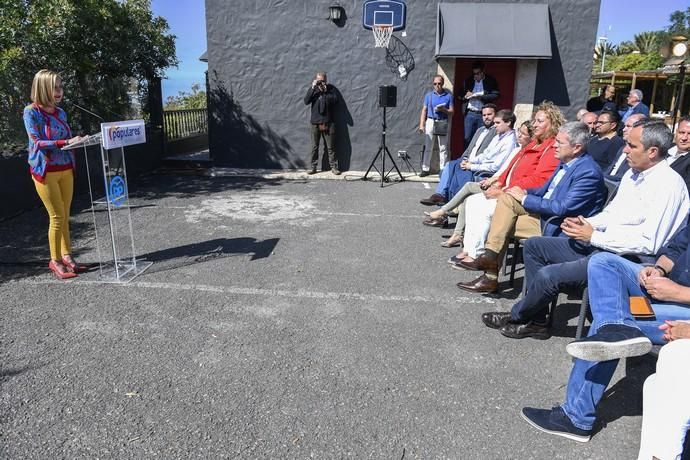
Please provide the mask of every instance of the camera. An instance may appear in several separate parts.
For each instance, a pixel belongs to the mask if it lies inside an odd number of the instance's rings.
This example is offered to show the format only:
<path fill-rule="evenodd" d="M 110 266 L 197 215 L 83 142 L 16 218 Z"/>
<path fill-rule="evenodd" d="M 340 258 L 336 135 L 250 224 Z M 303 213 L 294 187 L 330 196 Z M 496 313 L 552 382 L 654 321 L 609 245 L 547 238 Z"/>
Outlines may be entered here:
<path fill-rule="evenodd" d="M 325 81 L 317 81 L 316 84 L 316 88 L 320 90 L 321 91 L 326 91 L 327 87 L 327 85 Z"/>

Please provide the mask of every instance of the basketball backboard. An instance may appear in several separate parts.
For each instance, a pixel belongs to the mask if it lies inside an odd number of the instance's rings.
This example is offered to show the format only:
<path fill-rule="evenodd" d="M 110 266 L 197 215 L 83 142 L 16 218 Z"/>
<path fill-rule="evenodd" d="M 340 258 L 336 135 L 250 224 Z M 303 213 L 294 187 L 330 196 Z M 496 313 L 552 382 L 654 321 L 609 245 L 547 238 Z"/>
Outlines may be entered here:
<path fill-rule="evenodd" d="M 404 1 L 400 0 L 366 0 L 363 5 L 363 15 L 362 24 L 365 29 L 371 29 L 375 27 L 393 27 L 394 31 L 404 30 L 406 22 L 406 5 Z"/>

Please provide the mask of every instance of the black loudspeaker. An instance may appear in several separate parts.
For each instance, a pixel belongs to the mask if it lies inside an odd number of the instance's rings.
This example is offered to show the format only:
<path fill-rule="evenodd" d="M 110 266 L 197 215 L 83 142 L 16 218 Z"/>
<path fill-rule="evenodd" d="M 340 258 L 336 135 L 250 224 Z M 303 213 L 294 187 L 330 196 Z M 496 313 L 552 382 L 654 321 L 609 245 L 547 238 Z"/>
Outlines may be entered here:
<path fill-rule="evenodd" d="M 397 87 L 392 85 L 385 85 L 379 87 L 379 107 L 396 107 L 397 101 Z"/>

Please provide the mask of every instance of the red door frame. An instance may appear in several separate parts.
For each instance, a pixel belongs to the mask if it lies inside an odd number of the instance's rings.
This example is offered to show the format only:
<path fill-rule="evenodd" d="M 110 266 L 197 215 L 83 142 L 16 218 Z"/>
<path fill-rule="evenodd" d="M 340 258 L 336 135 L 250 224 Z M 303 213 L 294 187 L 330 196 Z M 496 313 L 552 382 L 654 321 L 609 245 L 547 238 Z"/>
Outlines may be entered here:
<path fill-rule="evenodd" d="M 462 93 L 464 80 L 472 75 L 472 64 L 478 58 L 457 58 L 455 61 L 455 73 L 454 90 L 456 109 L 456 113 L 453 118 L 450 143 L 451 159 L 455 159 L 461 156 L 464 151 L 464 117 L 461 110 L 463 93 Z M 516 65 L 516 59 L 481 59 L 485 66 L 485 72 L 495 78 L 498 84 L 500 95 L 495 102 L 499 109 L 507 108 L 513 110 L 514 104 L 514 96 Z"/>

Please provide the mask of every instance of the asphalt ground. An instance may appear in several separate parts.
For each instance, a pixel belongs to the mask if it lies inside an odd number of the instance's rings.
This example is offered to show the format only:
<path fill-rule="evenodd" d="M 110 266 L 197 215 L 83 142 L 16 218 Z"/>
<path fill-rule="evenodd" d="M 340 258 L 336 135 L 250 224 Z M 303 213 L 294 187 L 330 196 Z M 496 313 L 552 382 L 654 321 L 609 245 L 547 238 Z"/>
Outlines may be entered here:
<path fill-rule="evenodd" d="M 0 457 L 13 459 L 84 458 L 275 458 L 631 459 L 637 456 L 641 418 L 641 389 L 644 378 L 654 370 L 653 358 L 643 357 L 622 362 L 600 408 L 598 431 L 589 443 L 582 444 L 538 432 L 520 418 L 522 406 L 550 407 L 563 399 L 571 362 L 564 348 L 574 335 L 579 302 L 563 298 L 555 319 L 554 337 L 547 341 L 507 339 L 480 323 L 481 312 L 509 309 L 520 289 L 503 283 L 501 296 L 474 295 L 457 290 L 455 283 L 477 275 L 450 269 L 446 260 L 453 252 L 438 245 L 449 231 L 421 226 L 424 208 L 417 201 L 431 194 L 433 183 L 407 182 L 386 185 L 352 180 L 287 179 L 159 174 L 129 184 L 138 254 L 155 265 L 125 286 L 99 283 L 95 272 L 67 282 L 54 279 L 47 271 L 46 215 L 40 207 L 0 223 L 0 300 L 3 306 L 0 327 Z M 96 262 L 92 221 L 85 197 L 76 199 L 72 212 L 74 252 L 82 262 Z"/>

